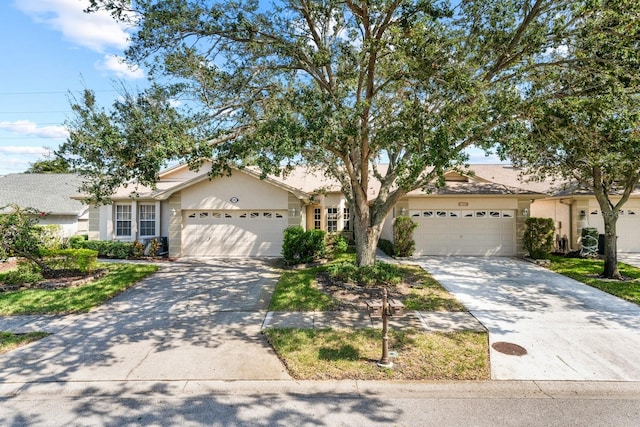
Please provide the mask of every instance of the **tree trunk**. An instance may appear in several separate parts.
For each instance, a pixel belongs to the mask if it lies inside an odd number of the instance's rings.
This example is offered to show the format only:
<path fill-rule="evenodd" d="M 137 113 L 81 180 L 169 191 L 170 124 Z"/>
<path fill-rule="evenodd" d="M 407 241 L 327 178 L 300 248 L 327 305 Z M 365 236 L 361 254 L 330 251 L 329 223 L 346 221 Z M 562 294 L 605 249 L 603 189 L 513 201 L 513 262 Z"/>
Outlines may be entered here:
<path fill-rule="evenodd" d="M 613 279 L 623 279 L 618 269 L 617 256 L 617 237 L 616 226 L 618 217 L 617 212 L 603 212 L 604 227 L 605 231 L 604 236 L 605 241 L 604 250 L 604 270 L 602 274 L 603 277 Z"/>
<path fill-rule="evenodd" d="M 371 224 L 368 206 L 365 212 L 359 212 L 356 208 L 356 214 L 354 218 L 354 236 L 356 248 L 356 261 L 358 266 L 374 266 L 376 259 L 377 244 L 381 231 L 381 224 Z"/>

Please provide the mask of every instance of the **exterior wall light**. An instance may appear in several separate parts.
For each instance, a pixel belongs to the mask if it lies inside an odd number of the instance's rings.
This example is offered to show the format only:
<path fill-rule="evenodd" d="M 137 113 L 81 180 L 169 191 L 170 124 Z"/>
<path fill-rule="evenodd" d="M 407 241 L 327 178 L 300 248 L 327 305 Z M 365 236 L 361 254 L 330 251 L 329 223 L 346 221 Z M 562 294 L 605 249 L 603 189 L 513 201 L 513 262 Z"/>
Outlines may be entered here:
<path fill-rule="evenodd" d="M 406 208 L 402 207 L 404 208 L 401 208 L 401 215 L 404 216 L 406 215 Z"/>

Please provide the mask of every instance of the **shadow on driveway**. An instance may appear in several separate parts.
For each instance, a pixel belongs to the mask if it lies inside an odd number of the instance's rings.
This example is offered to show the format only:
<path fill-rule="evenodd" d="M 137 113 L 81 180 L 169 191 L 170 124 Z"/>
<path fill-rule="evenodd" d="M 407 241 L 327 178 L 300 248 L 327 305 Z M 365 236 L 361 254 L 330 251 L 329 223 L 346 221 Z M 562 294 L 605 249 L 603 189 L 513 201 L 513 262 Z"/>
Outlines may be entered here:
<path fill-rule="evenodd" d="M 278 276 L 265 261 L 250 259 L 232 260 L 209 260 L 205 262 L 181 262 L 162 264 L 159 271 L 90 313 L 74 316 L 75 320 L 68 326 L 40 341 L 0 356 L 0 383 L 92 381 L 177 380 L 290 379 L 285 368 L 259 331 Z"/>
<path fill-rule="evenodd" d="M 460 302 L 489 330 L 490 343 L 507 342 L 523 346 L 528 352 L 523 356 L 513 356 L 500 353 L 491 348 L 492 379 L 537 380 L 611 380 L 640 381 L 640 307 L 561 275 L 522 260 L 494 257 L 423 257 L 415 260 L 420 265 L 457 297 Z"/>

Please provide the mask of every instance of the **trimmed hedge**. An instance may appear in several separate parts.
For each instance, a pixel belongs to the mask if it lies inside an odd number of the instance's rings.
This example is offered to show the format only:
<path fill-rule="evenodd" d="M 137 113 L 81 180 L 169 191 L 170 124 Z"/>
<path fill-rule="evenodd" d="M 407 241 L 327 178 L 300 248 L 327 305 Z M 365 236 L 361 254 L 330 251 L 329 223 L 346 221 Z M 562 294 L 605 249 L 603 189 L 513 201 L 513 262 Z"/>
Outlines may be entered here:
<path fill-rule="evenodd" d="M 97 267 L 97 263 L 98 251 L 87 249 L 53 249 L 51 250 L 42 250 L 41 255 L 45 264 L 52 270 L 71 270 L 83 273 L 88 273 L 94 271 Z"/>
<path fill-rule="evenodd" d="M 124 259 L 141 256 L 144 248 L 140 248 L 141 244 L 136 245 L 136 242 L 103 241 L 103 240 L 77 240 L 70 241 L 71 247 L 77 249 L 89 249 L 97 252 L 99 257 L 105 258 Z"/>
<path fill-rule="evenodd" d="M 325 239 L 325 232 L 321 230 L 311 230 L 305 231 L 299 226 L 285 228 L 283 242 L 282 253 L 285 263 L 289 265 L 312 262 L 325 256 L 327 251 Z"/>
<path fill-rule="evenodd" d="M 547 258 L 553 249 L 554 245 L 554 238 L 555 228 L 553 219 L 549 218 L 542 218 L 530 217 L 526 219 L 525 225 L 526 227 L 524 234 L 523 241 L 525 247 L 529 253 L 531 258 L 536 259 L 543 259 Z"/>

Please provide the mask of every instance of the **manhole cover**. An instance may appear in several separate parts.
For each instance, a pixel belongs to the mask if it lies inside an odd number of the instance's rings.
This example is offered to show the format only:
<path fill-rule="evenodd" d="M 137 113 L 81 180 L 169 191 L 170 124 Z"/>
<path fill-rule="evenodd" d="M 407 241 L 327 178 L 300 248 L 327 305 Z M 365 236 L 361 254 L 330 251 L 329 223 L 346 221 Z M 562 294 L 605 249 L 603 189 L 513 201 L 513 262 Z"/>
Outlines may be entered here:
<path fill-rule="evenodd" d="M 522 356 L 527 354 L 526 349 L 516 344 L 507 342 L 496 342 L 492 344 L 492 348 L 497 351 L 504 354 L 518 356 Z"/>

